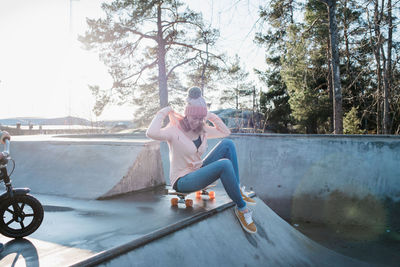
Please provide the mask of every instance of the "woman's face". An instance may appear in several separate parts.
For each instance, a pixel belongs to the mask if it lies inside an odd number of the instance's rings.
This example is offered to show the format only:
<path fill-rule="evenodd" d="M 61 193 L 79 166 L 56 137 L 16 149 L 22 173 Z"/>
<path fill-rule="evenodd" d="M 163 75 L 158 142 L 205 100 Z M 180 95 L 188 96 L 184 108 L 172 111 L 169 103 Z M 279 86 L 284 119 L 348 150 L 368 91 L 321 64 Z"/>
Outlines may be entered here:
<path fill-rule="evenodd" d="M 203 124 L 204 122 L 204 116 L 198 116 L 188 115 L 187 118 L 189 125 L 191 129 L 191 130 L 195 130 L 199 128 L 199 126 Z"/>

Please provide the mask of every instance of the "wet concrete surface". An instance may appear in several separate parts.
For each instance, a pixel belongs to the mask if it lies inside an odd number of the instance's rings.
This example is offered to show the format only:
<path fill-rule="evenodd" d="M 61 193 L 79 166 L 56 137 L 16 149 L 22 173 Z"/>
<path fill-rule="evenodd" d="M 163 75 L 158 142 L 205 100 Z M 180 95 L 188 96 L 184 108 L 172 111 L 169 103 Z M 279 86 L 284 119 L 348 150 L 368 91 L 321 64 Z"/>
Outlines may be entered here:
<path fill-rule="evenodd" d="M 380 235 L 372 238 L 366 234 L 370 230 L 360 226 L 335 226 L 323 224 L 318 224 L 310 222 L 296 222 L 290 224 L 296 229 L 311 239 L 325 247 L 343 255 L 366 262 L 383 266 L 400 266 L 400 231 L 398 230 L 388 229 Z"/>
<path fill-rule="evenodd" d="M 236 217 L 233 206 L 223 210 L 205 219 L 189 225 L 182 229 L 160 237 L 156 240 L 134 248 L 101 261 L 93 262 L 93 265 L 88 262 L 76 266 L 105 266 L 109 267 L 120 266 L 203 266 L 231 266 L 235 267 L 252 266 L 330 266 L 334 267 L 341 266 L 355 267 L 360 266 L 374 266 L 374 265 L 347 257 L 326 248 L 306 237 L 282 219 L 258 198 L 255 196 L 256 206 L 252 206 L 254 223 L 257 227 L 257 233 L 251 234 L 244 231 Z"/>
<path fill-rule="evenodd" d="M 88 258 L 100 252 L 119 246 L 143 236 L 151 232 L 189 217 L 220 206 L 230 201 L 220 184 L 215 190 L 217 195 L 217 200 L 209 200 L 205 195 L 199 200 L 193 195 L 189 196 L 194 200 L 194 208 L 187 208 L 183 205 L 171 208 L 170 199 L 175 196 L 166 195 L 166 187 L 160 187 L 151 191 L 139 192 L 104 200 L 93 200 L 75 199 L 44 195 L 35 195 L 43 204 L 45 211 L 44 221 L 39 229 L 26 239 L 12 239 L 0 236 L 0 242 L 5 243 L 5 249 L 0 255 L 0 266 L 65 266 L 73 264 Z M 273 246 L 282 249 L 286 247 L 293 242 L 294 237 L 304 241 L 304 248 L 300 245 L 298 249 L 302 250 L 309 247 L 311 243 L 295 232 L 298 230 L 321 245 L 335 252 L 372 265 L 383 266 L 398 266 L 400 247 L 398 240 L 391 239 L 379 240 L 360 241 L 363 233 L 362 229 L 348 228 L 345 236 L 345 229 L 341 227 L 340 232 L 334 232 L 326 227 L 309 223 L 292 223 L 292 230 L 289 226 L 282 228 L 284 223 L 273 223 L 272 217 L 279 221 L 278 216 L 272 213 L 260 214 L 263 209 L 255 211 L 257 223 L 269 228 L 268 233 L 276 236 L 267 244 L 283 242 L 281 246 Z M 220 227 L 220 233 L 232 232 L 235 226 L 239 230 L 240 226 L 232 215 L 222 217 L 215 222 L 224 225 L 234 224 L 223 231 Z M 258 236 L 264 234 L 261 227 L 260 233 L 255 237 L 240 231 L 235 234 L 243 235 L 253 245 L 252 241 L 259 240 Z M 334 260 L 341 258 L 312 244 L 313 250 L 317 249 Z M 106 266 L 120 266 L 121 260 L 111 262 Z M 214 227 L 208 218 L 205 223 L 210 227 Z M 358 237 L 359 241 L 355 242 L 348 239 Z M 239 238 L 235 236 L 228 244 Z M 275 233 L 278 229 L 283 231 L 279 234 Z M 285 233 L 292 233 L 285 238 Z M 127 258 L 128 262 L 133 259 Z"/>
<path fill-rule="evenodd" d="M 87 258 L 97 253 L 125 243 L 170 224 L 229 202 L 230 202 L 222 187 L 216 187 L 216 200 L 211 200 L 206 196 L 196 200 L 194 194 L 189 196 L 194 200 L 194 208 L 186 208 L 184 204 L 177 207 L 171 207 L 170 200 L 173 196 L 166 194 L 165 187 L 160 187 L 155 190 L 129 194 L 111 199 L 103 200 L 90 200 L 66 198 L 55 196 L 35 194 L 44 207 L 45 212 L 42 224 L 37 231 L 25 239 L 17 240 L 0 236 L 0 242 L 5 245 L 5 249 L 0 255 L 0 266 L 16 266 L 20 265 L 25 266 L 66 266 Z"/>

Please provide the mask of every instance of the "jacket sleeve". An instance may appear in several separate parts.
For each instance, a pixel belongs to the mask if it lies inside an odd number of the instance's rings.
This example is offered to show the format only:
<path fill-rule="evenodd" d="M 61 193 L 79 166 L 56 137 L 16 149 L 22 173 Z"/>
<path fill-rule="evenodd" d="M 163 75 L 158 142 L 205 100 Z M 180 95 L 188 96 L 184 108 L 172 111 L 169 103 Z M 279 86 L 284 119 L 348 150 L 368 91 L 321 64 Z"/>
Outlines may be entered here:
<path fill-rule="evenodd" d="M 208 111 L 207 120 L 208 120 L 214 125 L 212 126 L 206 125 L 205 129 L 207 134 L 207 138 L 211 139 L 214 138 L 221 138 L 229 136 L 231 132 L 227 126 L 224 123 L 216 114 L 209 112 Z"/>
<path fill-rule="evenodd" d="M 170 130 L 171 129 L 167 126 L 163 128 L 161 128 L 163 122 L 165 118 L 169 113 L 173 111 L 171 107 L 167 106 L 159 111 L 157 113 L 150 124 L 146 132 L 146 136 L 152 139 L 162 141 L 167 141 L 169 140 L 171 135 Z"/>

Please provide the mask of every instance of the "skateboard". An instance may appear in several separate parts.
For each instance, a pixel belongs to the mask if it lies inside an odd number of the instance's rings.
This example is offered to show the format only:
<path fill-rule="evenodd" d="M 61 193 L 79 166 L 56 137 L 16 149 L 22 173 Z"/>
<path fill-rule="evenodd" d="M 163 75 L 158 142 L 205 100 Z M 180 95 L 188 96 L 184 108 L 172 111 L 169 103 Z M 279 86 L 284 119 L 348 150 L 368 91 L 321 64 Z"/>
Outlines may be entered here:
<path fill-rule="evenodd" d="M 188 207 L 193 207 L 193 200 L 188 198 L 187 200 L 186 197 L 193 192 L 185 193 L 178 192 L 174 190 L 168 190 L 168 194 L 171 195 L 175 195 L 179 197 L 177 198 L 172 198 L 171 201 L 171 206 L 178 206 L 179 203 L 183 203 Z M 211 200 L 215 199 L 215 192 L 213 191 L 208 191 L 208 190 L 213 187 L 217 185 L 213 184 L 212 184 L 200 190 L 195 192 L 196 199 L 200 199 L 202 195 L 208 195 Z"/>

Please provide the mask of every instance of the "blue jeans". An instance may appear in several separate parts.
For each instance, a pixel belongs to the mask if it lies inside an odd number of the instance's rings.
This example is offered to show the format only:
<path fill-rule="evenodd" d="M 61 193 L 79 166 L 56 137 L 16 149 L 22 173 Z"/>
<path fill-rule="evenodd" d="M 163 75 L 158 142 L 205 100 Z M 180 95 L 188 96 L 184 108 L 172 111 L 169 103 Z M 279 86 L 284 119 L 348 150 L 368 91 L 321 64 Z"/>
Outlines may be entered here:
<path fill-rule="evenodd" d="M 236 204 L 239 210 L 246 210 L 246 204 L 241 195 L 240 188 L 240 183 L 238 165 L 236 150 L 233 141 L 229 139 L 223 139 L 210 151 L 203 161 L 203 166 L 199 169 L 188 174 L 180 178 L 177 182 L 176 187 L 177 191 L 185 193 L 197 191 L 202 189 L 216 181 L 218 179 L 220 179 L 228 195 Z"/>

